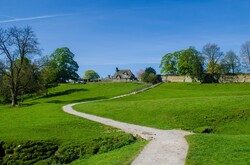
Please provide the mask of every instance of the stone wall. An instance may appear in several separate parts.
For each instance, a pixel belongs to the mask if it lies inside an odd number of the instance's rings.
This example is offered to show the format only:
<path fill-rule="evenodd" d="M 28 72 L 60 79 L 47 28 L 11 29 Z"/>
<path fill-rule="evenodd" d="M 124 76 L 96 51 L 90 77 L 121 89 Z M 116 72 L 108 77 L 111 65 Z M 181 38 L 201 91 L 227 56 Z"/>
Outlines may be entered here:
<path fill-rule="evenodd" d="M 162 76 L 162 81 L 165 82 L 193 82 L 196 81 L 191 78 L 186 76 L 178 76 L 168 75 L 164 75 L 166 76 Z"/>
<path fill-rule="evenodd" d="M 241 82 L 250 82 L 250 74 L 241 74 L 237 75 L 227 75 L 221 76 L 221 78 L 219 80 L 220 83 L 224 83 Z M 197 80 L 191 78 L 186 76 L 181 76 L 167 75 L 163 75 L 162 77 L 162 81 L 165 82 L 197 82 Z"/>
<path fill-rule="evenodd" d="M 219 82 L 223 83 L 238 82 L 250 82 L 250 74 L 241 74 L 237 75 L 229 75 L 221 76 L 221 79 L 220 77 Z"/>

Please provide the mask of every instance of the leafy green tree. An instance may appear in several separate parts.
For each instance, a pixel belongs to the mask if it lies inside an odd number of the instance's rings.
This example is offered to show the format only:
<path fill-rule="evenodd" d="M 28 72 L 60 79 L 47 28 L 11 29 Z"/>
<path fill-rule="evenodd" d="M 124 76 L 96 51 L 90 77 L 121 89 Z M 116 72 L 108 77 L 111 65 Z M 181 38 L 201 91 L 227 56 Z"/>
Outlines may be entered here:
<path fill-rule="evenodd" d="M 45 90 L 46 97 L 48 94 L 48 88 L 52 85 L 56 84 L 56 80 L 58 72 L 56 68 L 56 64 L 52 61 L 50 61 L 48 57 L 45 57 L 43 62 L 43 66 L 40 72 L 40 77 L 43 87 Z"/>
<path fill-rule="evenodd" d="M 20 73 L 20 82 L 19 80 L 20 85 L 20 89 L 21 95 L 29 93 L 34 93 L 40 90 L 41 88 L 40 89 L 39 79 L 39 75 L 38 66 L 30 60 L 28 58 L 24 58 L 23 61 L 23 67 Z M 15 62 L 16 66 L 22 65 L 21 64 L 21 60 L 19 59 Z"/>
<path fill-rule="evenodd" d="M 213 76 L 217 76 L 218 77 L 221 73 L 221 68 L 219 64 L 215 63 L 213 63 L 212 61 L 208 63 L 206 70 L 207 73 L 213 75 Z"/>
<path fill-rule="evenodd" d="M 156 75 L 152 73 L 150 73 L 144 72 L 141 76 L 141 81 L 148 83 L 152 83 L 153 84 L 157 83 L 157 75 Z"/>
<path fill-rule="evenodd" d="M 155 83 L 161 82 L 161 80 L 156 74 L 155 68 L 154 70 L 152 67 L 149 67 L 145 69 L 144 73 L 141 74 L 141 81 L 148 83 L 157 84 Z"/>
<path fill-rule="evenodd" d="M 54 62 L 56 66 L 57 72 L 57 76 L 56 81 L 60 83 L 64 83 L 68 81 L 69 80 L 73 80 L 75 81 L 79 79 L 79 75 L 77 73 L 79 67 L 76 61 L 74 61 L 74 55 L 70 50 L 70 49 L 66 47 L 61 47 L 63 48 L 57 48 L 50 56 L 50 60 Z"/>
<path fill-rule="evenodd" d="M 15 27 L 12 27 L 6 30 L 0 28 L 0 55 L 4 55 L 6 58 L 5 68 L 6 72 L 5 75 L 10 83 L 5 84 L 9 87 L 11 94 L 12 106 L 16 106 L 18 103 L 18 97 L 20 94 L 21 83 L 20 83 L 22 76 L 22 72 L 24 64 L 24 60 L 29 54 L 29 56 L 37 54 L 41 53 L 40 52 L 38 45 L 37 39 L 35 34 L 30 27 L 19 28 Z M 21 62 L 17 65 L 16 61 L 17 61 L 18 58 Z"/>
<path fill-rule="evenodd" d="M 16 69 L 13 71 L 13 75 L 16 76 L 17 76 L 18 73 L 20 77 L 18 82 L 19 88 L 18 96 L 18 100 L 22 100 L 24 94 L 27 94 L 34 93 L 40 90 L 39 75 L 38 71 L 38 67 L 27 58 L 25 57 L 21 63 L 21 59 L 17 59 L 14 64 L 17 68 L 20 67 L 20 66 L 22 62 L 22 69 L 19 73 Z M 9 92 L 11 89 L 10 83 L 11 81 L 9 72 L 6 72 L 2 77 L 1 87 L 2 89 L 1 90 L 4 97 L 4 101 L 7 102 L 10 100 L 10 94 Z"/>
<path fill-rule="evenodd" d="M 201 80 L 203 75 L 203 70 L 204 60 L 201 56 L 200 52 L 198 52 L 195 48 L 191 47 L 189 49 L 182 51 L 182 52 L 179 58 L 178 63 L 178 71 L 181 75 L 185 75 L 190 77 L 192 78 L 196 78 L 199 80 Z"/>
<path fill-rule="evenodd" d="M 239 72 L 240 70 L 240 62 L 239 58 L 236 54 L 236 53 L 232 51 L 228 51 L 225 56 L 221 61 L 221 68 L 223 73 L 226 74 L 235 74 Z"/>
<path fill-rule="evenodd" d="M 1 102 L 4 103 L 9 103 L 10 101 L 11 96 L 9 91 L 10 91 L 7 80 L 7 76 L 6 75 L 2 75 L 0 78 L 0 104 Z"/>
<path fill-rule="evenodd" d="M 151 73 L 156 75 L 156 73 L 155 69 L 151 67 L 147 67 L 145 70 L 145 73 L 149 73 L 150 74 Z"/>
<path fill-rule="evenodd" d="M 94 79 L 99 79 L 100 77 L 97 72 L 96 72 L 93 70 L 87 70 L 86 72 L 85 70 L 84 77 L 85 79 L 96 80 Z"/>
<path fill-rule="evenodd" d="M 192 68 L 192 73 L 193 77 L 197 78 L 197 80 L 202 81 L 203 81 L 204 75 L 205 77 L 204 66 L 204 57 L 199 55 L 197 56 L 195 56 L 195 57 L 192 64 L 193 65 Z"/>
<path fill-rule="evenodd" d="M 182 49 L 181 51 L 177 51 L 173 53 L 168 53 L 163 56 L 161 61 L 160 68 L 162 68 L 161 71 L 161 73 L 170 74 L 177 74 L 178 72 L 178 68 L 177 63 L 178 65 L 178 60 L 182 52 Z"/>

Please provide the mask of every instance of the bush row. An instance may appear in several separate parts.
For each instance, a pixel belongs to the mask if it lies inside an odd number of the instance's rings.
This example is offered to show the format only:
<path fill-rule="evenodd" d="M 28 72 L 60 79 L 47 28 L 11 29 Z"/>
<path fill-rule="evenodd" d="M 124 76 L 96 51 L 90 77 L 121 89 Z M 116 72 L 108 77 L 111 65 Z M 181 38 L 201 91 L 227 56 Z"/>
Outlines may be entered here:
<path fill-rule="evenodd" d="M 136 138 L 131 135 L 126 134 L 124 135 L 108 136 L 95 139 L 88 142 L 84 142 L 76 144 L 68 142 L 59 144 L 55 141 L 29 141 L 17 144 L 13 143 L 0 142 L 0 164 L 7 165 L 14 164 L 18 164 L 22 165 L 38 163 L 45 164 L 66 164 L 80 158 L 85 158 L 95 154 L 107 152 L 130 144 L 136 141 Z"/>

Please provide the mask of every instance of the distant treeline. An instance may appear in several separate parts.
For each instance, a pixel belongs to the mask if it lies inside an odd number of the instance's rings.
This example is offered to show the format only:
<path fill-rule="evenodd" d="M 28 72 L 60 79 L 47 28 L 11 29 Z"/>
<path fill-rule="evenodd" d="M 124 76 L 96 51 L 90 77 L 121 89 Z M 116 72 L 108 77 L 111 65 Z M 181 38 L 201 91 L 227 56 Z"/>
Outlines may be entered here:
<path fill-rule="evenodd" d="M 221 51 L 219 46 L 217 44 L 213 44 L 209 43 L 204 46 L 201 52 L 197 50 L 193 47 L 189 47 L 188 49 L 176 51 L 172 53 L 168 53 L 163 56 L 161 62 L 160 66 L 162 74 L 177 75 L 183 75 L 191 77 L 203 82 L 205 81 L 218 82 L 221 75 L 232 75 L 240 73 L 250 73 L 250 42 L 248 41 L 241 45 L 241 49 L 239 55 L 231 50 L 225 53 Z"/>

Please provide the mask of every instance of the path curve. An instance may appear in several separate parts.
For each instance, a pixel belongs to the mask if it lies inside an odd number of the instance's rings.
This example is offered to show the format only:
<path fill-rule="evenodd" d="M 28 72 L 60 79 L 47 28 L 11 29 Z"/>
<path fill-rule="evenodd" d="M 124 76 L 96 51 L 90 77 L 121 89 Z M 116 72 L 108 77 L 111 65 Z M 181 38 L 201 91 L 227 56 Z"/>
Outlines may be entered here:
<path fill-rule="evenodd" d="M 88 114 L 81 112 L 75 111 L 72 107 L 78 104 L 83 104 L 93 102 L 97 102 L 116 99 L 135 94 L 140 93 L 144 91 L 155 87 L 160 84 L 155 85 L 151 86 L 138 91 L 123 95 L 111 98 L 112 99 L 106 99 L 93 101 L 89 101 L 71 104 L 63 106 L 63 110 L 64 112 L 78 116 L 94 121 L 110 126 L 118 128 L 126 132 L 126 133 L 130 133 L 134 135 L 138 135 L 147 140 L 151 140 L 144 148 L 136 159 L 132 163 L 132 165 L 184 165 L 185 163 L 187 153 L 188 149 L 188 144 L 185 139 L 184 136 L 192 134 L 193 133 L 181 130 L 163 130 L 142 126 L 121 122 L 110 119 Z"/>

